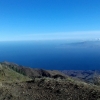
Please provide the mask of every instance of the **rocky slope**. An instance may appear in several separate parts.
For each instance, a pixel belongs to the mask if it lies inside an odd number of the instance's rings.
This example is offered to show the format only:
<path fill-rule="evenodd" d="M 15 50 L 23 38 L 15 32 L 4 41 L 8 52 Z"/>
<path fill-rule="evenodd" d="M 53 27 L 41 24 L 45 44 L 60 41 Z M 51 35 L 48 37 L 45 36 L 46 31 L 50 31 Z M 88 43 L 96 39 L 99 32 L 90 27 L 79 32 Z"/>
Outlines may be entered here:
<path fill-rule="evenodd" d="M 2 86 L 0 88 L 0 100 L 100 100 L 100 88 L 96 87 L 97 86 L 92 86 L 85 83 L 82 83 L 69 80 L 65 79 L 59 79 L 59 80 L 51 78 L 35 78 L 35 80 L 33 80 L 25 82 L 2 83 Z"/>
<path fill-rule="evenodd" d="M 76 79 L 79 79 L 88 83 L 91 83 L 96 85 L 100 85 L 100 70 L 64 70 L 60 71 L 63 72 L 63 73 Z"/>

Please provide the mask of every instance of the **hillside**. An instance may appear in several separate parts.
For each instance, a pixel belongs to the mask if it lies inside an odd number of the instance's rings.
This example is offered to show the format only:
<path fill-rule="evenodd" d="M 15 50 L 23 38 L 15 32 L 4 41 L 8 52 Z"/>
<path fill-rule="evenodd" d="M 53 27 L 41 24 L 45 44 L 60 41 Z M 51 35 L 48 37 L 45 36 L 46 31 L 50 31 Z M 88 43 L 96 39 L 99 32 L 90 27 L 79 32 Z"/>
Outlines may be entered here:
<path fill-rule="evenodd" d="M 5 62 L 1 62 L 0 65 L 0 100 L 100 100 L 100 86 L 95 85 L 84 82 L 79 79 L 80 80 L 73 78 L 69 77 L 72 75 L 67 76 L 61 72 L 56 70 L 50 70 L 38 69 L 30 68 L 18 65 L 13 63 Z"/>

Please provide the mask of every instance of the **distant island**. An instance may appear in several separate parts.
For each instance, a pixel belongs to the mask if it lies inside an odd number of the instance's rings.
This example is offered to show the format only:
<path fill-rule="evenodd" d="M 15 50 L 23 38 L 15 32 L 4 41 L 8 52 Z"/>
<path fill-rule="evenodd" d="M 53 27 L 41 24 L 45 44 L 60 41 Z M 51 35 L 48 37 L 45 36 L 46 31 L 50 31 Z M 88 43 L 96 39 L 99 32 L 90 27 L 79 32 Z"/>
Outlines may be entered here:
<path fill-rule="evenodd" d="M 95 40 L 93 41 L 85 41 L 73 42 L 62 44 L 61 45 L 61 46 L 65 46 L 66 48 L 66 46 L 77 47 L 91 47 L 100 46 L 100 40 Z"/>

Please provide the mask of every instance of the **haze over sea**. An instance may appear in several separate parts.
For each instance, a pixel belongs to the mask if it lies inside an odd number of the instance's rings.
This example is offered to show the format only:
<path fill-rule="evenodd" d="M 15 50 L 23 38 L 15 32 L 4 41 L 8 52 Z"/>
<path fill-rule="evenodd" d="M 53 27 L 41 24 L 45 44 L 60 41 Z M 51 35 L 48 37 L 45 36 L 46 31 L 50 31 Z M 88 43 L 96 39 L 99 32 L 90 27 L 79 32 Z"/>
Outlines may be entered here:
<path fill-rule="evenodd" d="M 68 46 L 67 41 L 34 41 L 22 42 L 18 41 L 20 42 L 0 42 L 0 61 L 5 61 L 17 63 L 17 64 L 22 65 L 28 67 L 36 68 L 51 69 L 63 70 L 70 69 L 85 69 L 83 70 L 92 69 L 100 69 L 100 46 L 98 45 L 90 46 L 83 45 L 83 47 L 81 46 Z"/>

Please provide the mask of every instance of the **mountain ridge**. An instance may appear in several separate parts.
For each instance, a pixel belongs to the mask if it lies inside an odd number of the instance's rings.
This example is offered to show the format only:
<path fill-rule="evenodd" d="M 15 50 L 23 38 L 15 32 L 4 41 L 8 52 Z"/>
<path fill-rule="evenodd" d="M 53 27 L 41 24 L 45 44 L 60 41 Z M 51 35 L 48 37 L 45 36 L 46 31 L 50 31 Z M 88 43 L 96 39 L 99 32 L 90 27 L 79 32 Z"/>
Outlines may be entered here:
<path fill-rule="evenodd" d="M 0 64 L 3 66 L 5 66 L 19 73 L 29 77 L 30 78 L 34 79 L 36 77 L 50 77 L 51 78 L 55 76 L 56 75 L 58 75 L 58 77 L 65 78 L 68 76 L 59 71 L 55 70 L 46 70 L 42 69 L 34 68 L 27 67 L 13 63 L 7 62 L 8 61 L 4 62 L 1 62 Z"/>

